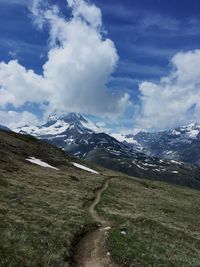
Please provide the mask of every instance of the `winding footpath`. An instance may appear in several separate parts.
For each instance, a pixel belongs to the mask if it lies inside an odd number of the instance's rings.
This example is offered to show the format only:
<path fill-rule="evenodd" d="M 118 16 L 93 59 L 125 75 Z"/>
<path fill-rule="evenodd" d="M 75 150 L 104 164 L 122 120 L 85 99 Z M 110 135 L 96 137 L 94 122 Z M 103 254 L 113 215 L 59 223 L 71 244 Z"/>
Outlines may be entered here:
<path fill-rule="evenodd" d="M 102 193 L 108 188 L 109 184 L 109 180 L 106 180 L 101 188 L 96 192 L 95 199 L 88 208 L 88 213 L 93 219 L 101 224 L 101 228 L 98 229 L 92 232 L 87 233 L 79 243 L 76 250 L 75 259 L 75 267 L 119 267 L 111 261 L 110 255 L 106 248 L 106 240 L 108 232 L 111 228 L 111 223 L 105 220 L 98 215 L 95 209 L 99 202 L 100 202 Z"/>

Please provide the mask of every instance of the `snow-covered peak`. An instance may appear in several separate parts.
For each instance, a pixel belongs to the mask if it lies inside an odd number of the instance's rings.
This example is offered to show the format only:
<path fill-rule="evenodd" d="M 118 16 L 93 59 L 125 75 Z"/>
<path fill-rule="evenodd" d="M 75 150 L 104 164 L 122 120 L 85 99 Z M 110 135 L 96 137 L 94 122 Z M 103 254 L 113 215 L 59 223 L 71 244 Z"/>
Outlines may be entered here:
<path fill-rule="evenodd" d="M 198 123 L 190 123 L 190 124 L 182 126 L 179 127 L 182 129 L 192 129 L 197 127 L 200 126 Z"/>
<path fill-rule="evenodd" d="M 86 120 L 81 114 L 77 113 L 62 113 L 54 112 L 50 114 L 48 118 L 47 122 L 54 122 L 59 120 L 68 121 L 86 121 Z"/>
<path fill-rule="evenodd" d="M 20 133 L 29 134 L 38 137 L 42 137 L 46 136 L 47 138 L 53 136 L 51 137 L 56 137 L 62 135 L 69 135 L 71 136 L 79 134 L 98 133 L 103 132 L 97 125 L 80 114 L 78 113 L 69 113 L 65 114 L 65 113 L 60 114 L 55 112 L 51 114 L 48 118 L 47 123 L 41 126 L 26 126 L 15 129 L 16 132 Z"/>
<path fill-rule="evenodd" d="M 192 123 L 190 124 L 185 126 L 181 126 L 175 129 L 174 131 L 175 131 L 180 135 L 184 135 L 189 138 L 193 139 L 197 137 L 200 132 L 200 124 L 198 123 Z"/>
<path fill-rule="evenodd" d="M 54 124 L 58 122 L 59 121 L 64 124 L 67 123 L 71 129 L 74 128 L 79 128 L 79 129 L 84 131 L 86 129 L 89 131 L 99 133 L 97 132 L 102 132 L 102 131 L 96 124 L 89 120 L 79 113 L 60 113 L 62 114 L 56 113 L 52 113 L 48 118 L 47 125 Z"/>
<path fill-rule="evenodd" d="M 141 146 L 136 139 L 135 139 L 133 134 L 128 134 L 116 133 L 112 133 L 111 136 L 116 139 L 116 140 L 120 142 L 128 145 L 135 149 L 137 151 L 142 151 L 142 147 Z"/>
<path fill-rule="evenodd" d="M 120 142 L 125 142 L 131 144 L 137 143 L 138 145 L 138 143 L 135 139 L 134 141 L 134 137 L 130 135 L 126 135 L 121 133 L 112 133 L 111 136 L 118 140 Z"/>

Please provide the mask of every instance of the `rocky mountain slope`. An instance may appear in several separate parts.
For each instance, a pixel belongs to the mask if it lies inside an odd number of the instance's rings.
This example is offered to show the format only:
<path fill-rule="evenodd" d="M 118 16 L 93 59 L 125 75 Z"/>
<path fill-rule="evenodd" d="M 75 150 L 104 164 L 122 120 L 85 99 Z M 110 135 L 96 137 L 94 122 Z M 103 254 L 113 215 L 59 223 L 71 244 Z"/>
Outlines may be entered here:
<path fill-rule="evenodd" d="M 200 186 L 200 169 L 189 164 L 186 164 L 172 160 L 162 160 L 152 156 L 148 156 L 141 152 L 135 147 L 126 142 L 120 142 L 113 137 L 105 133 L 98 127 L 95 124 L 79 114 L 73 113 L 62 114 L 61 115 L 53 114 L 49 117 L 47 123 L 41 126 L 25 126 L 14 131 L 24 134 L 30 134 L 38 138 L 45 140 L 49 143 L 61 148 L 66 151 L 69 152 L 78 157 L 100 165 L 107 168 L 125 173 L 129 175 L 140 177 L 146 177 L 150 179 L 162 180 L 189 186 L 195 188 Z"/>
<path fill-rule="evenodd" d="M 155 133 L 151 133 L 141 132 L 134 136 L 133 139 L 137 141 L 143 148 L 142 151 L 147 154 L 151 156 L 167 159 L 181 161 L 194 164 L 200 165 L 200 124 L 194 123 L 189 125 L 175 128 L 174 130 L 164 131 Z"/>

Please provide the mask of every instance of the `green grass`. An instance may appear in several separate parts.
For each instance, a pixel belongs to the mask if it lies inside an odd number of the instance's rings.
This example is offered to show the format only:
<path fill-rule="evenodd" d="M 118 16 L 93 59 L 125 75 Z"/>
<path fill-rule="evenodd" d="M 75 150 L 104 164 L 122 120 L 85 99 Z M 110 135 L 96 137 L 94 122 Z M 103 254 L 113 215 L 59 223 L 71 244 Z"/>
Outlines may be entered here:
<path fill-rule="evenodd" d="M 125 177 L 121 175 L 95 166 L 104 176 L 91 174 L 73 167 L 71 162 L 77 160 L 58 149 L 33 138 L 0 131 L 0 263 L 0 267 L 65 267 L 70 266 L 70 262 L 73 251 L 74 243 L 78 237 L 86 231 L 94 227 L 94 223 L 88 216 L 84 208 L 94 197 L 94 191 L 102 185 L 103 180 L 109 176 L 115 177 L 109 182 L 109 186 L 102 196 L 102 200 L 98 206 L 98 212 L 114 223 L 108 238 L 108 248 L 113 258 L 122 266 L 146 267 L 153 266 L 196 267 L 200 266 L 200 192 L 187 188 L 175 186 L 160 182 L 154 182 Z M 59 171 L 40 167 L 25 161 L 30 156 L 38 158 L 60 169 Z"/>
<path fill-rule="evenodd" d="M 173 266 L 175 267 L 200 266 L 200 195 L 198 191 L 182 187 L 174 186 L 160 182 L 152 182 L 118 178 L 111 181 L 108 190 L 104 193 L 102 201 L 98 206 L 98 211 L 104 216 L 109 218 L 114 222 L 114 226 L 109 235 L 108 240 L 108 246 L 113 258 L 122 265 L 127 266 L 141 266 L 145 267 L 150 266 Z"/>
<path fill-rule="evenodd" d="M 71 259 L 72 254 L 73 244 L 78 237 L 85 231 L 94 227 L 94 224 L 88 216 L 83 207 L 90 200 L 94 197 L 93 192 L 103 183 L 103 176 L 88 173 L 72 167 L 70 162 L 75 159 L 68 156 L 62 151 L 31 138 L 21 137 L 0 132 L 0 149 L 1 153 L 0 168 L 0 267 L 35 267 L 39 266 L 44 267 L 49 266 L 56 267 L 67 266 Z M 35 156 L 57 167 L 61 170 L 57 171 L 32 164 L 25 160 L 29 156 Z"/>

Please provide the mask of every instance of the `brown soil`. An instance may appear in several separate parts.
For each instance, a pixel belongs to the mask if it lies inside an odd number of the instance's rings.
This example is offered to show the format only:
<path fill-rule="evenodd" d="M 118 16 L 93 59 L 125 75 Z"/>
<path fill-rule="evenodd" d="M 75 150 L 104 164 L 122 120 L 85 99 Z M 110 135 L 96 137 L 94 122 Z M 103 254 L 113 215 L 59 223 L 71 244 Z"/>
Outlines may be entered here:
<path fill-rule="evenodd" d="M 102 193 L 106 190 L 109 185 L 109 180 L 107 180 L 102 187 L 96 193 L 95 199 L 88 208 L 88 214 L 92 217 L 94 221 L 98 222 L 101 226 L 100 228 L 92 232 L 87 233 L 81 240 L 77 246 L 75 256 L 75 267 L 117 267 L 117 265 L 113 263 L 110 257 L 110 253 L 108 251 L 106 247 L 106 239 L 108 232 L 113 225 L 99 216 L 95 210 L 96 205 L 100 202 Z"/>

